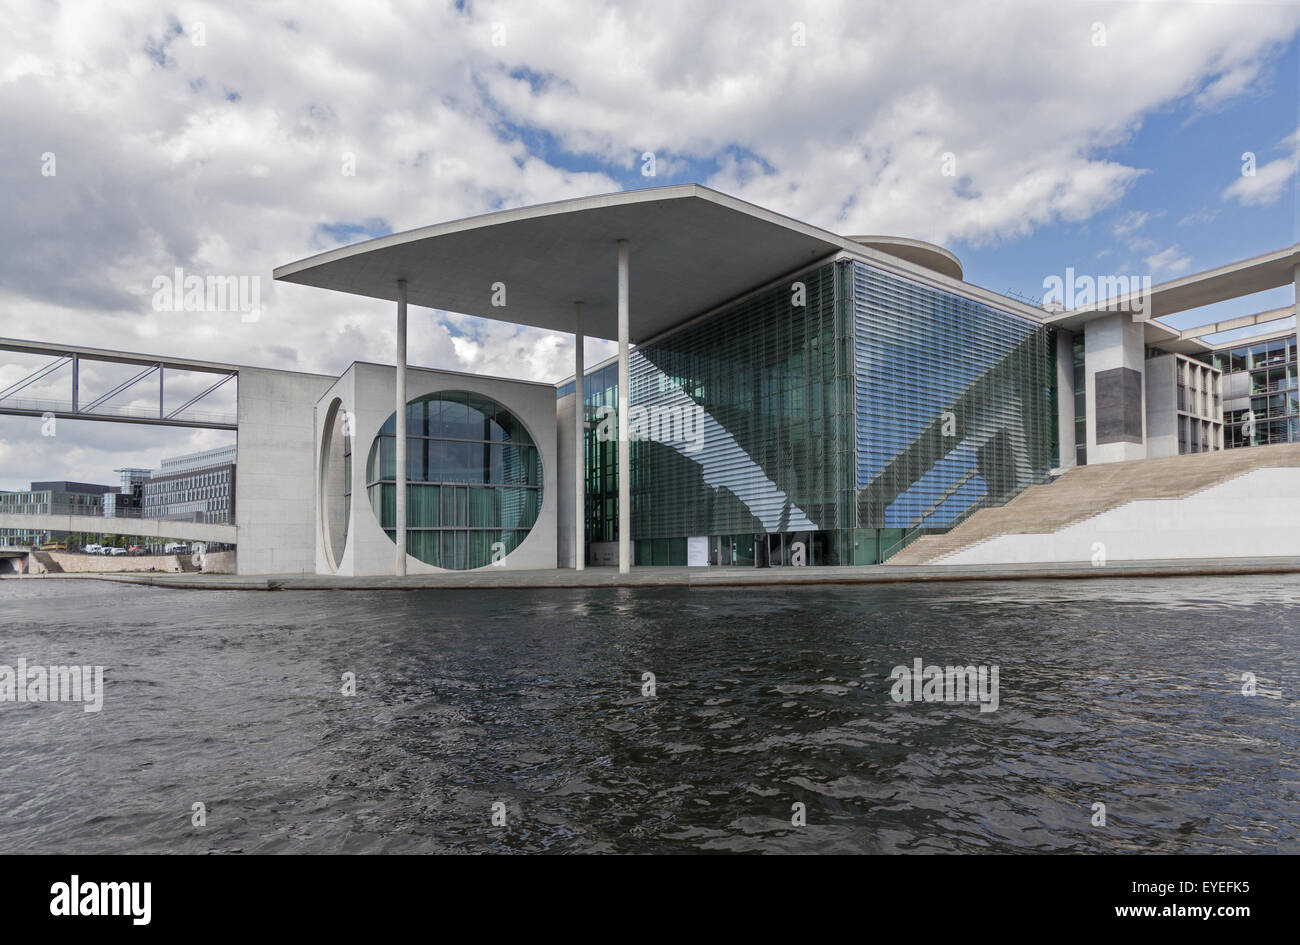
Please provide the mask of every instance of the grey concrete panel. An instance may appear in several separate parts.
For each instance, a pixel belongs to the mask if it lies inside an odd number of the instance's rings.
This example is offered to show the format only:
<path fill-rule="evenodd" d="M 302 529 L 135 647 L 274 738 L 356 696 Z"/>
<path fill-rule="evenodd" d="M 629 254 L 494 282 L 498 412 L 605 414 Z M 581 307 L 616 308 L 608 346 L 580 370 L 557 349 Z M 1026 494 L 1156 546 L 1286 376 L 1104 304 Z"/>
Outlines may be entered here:
<path fill-rule="evenodd" d="M 1135 370 L 1121 367 L 1097 373 L 1095 377 L 1096 421 L 1096 443 L 1101 444 L 1120 442 L 1143 443 L 1143 431 L 1142 374 Z"/>

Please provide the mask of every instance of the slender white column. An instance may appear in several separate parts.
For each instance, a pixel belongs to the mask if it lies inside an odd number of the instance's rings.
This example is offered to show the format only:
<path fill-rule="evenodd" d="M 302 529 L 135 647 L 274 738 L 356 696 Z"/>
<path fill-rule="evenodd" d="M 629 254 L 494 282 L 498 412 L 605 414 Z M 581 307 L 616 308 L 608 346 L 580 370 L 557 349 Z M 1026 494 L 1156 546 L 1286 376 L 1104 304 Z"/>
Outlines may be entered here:
<path fill-rule="evenodd" d="M 629 357 L 629 274 L 628 241 L 622 238 L 618 243 L 618 389 L 617 397 L 618 436 L 619 573 L 629 574 L 631 563 L 630 518 L 630 451 L 629 434 L 630 398 Z"/>
<path fill-rule="evenodd" d="M 407 285 L 405 280 L 397 280 L 397 323 L 395 393 L 396 424 L 395 437 L 396 542 L 394 575 L 406 575 L 406 511 L 407 459 L 406 414 L 407 334 Z"/>
<path fill-rule="evenodd" d="M 584 365 L 583 301 L 575 302 L 575 451 L 574 455 L 575 485 L 575 533 L 574 542 L 576 570 L 585 570 L 585 416 Z"/>

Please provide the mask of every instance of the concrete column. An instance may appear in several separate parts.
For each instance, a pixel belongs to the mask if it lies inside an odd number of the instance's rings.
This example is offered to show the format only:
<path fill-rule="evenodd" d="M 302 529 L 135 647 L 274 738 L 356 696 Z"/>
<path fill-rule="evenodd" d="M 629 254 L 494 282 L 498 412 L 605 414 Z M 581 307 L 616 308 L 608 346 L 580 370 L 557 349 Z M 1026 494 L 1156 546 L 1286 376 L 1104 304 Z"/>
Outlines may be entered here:
<path fill-rule="evenodd" d="M 1090 465 L 1147 458 L 1145 433 L 1144 322 L 1134 322 L 1129 312 L 1116 312 L 1095 317 L 1084 325 L 1085 341 L 1085 382 L 1087 386 L 1087 460 Z"/>
<path fill-rule="evenodd" d="M 584 363 L 583 302 L 575 302 L 575 450 L 574 454 L 575 486 L 574 538 L 575 570 L 585 570 L 585 450 L 584 422 L 585 418 Z"/>
<path fill-rule="evenodd" d="M 630 391 L 629 362 L 629 276 L 628 241 L 622 238 L 618 244 L 618 437 L 619 571 L 621 575 L 629 573 L 632 558 L 630 536 L 630 460 L 629 437 Z"/>
<path fill-rule="evenodd" d="M 406 428 L 407 320 L 407 284 L 405 280 L 397 280 L 397 322 L 395 392 L 396 425 L 395 436 L 396 544 L 394 574 L 401 576 L 406 575 L 406 479 L 407 451 Z"/>

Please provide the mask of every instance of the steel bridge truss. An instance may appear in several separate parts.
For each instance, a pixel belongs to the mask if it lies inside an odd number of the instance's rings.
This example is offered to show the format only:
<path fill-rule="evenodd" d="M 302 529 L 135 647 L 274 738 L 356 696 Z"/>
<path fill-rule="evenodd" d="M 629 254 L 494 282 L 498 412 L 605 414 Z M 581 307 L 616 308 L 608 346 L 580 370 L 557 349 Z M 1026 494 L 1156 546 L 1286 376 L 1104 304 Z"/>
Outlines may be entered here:
<path fill-rule="evenodd" d="M 239 375 L 237 366 L 207 362 L 160 358 L 121 352 L 65 346 L 0 338 L 0 351 L 53 356 L 42 367 L 0 390 L 0 415 L 149 424 L 163 426 L 237 431 L 237 417 L 230 413 L 205 413 L 192 409 Z M 133 376 L 84 403 L 80 382 L 80 366 L 83 361 L 137 366 L 141 369 Z M 212 375 L 215 379 L 210 386 L 171 410 L 165 408 L 165 382 L 167 369 Z M 22 392 L 38 382 L 47 379 L 70 366 L 70 398 L 65 401 L 51 401 L 19 397 Z M 111 405 L 111 400 L 157 376 L 158 409 Z"/>

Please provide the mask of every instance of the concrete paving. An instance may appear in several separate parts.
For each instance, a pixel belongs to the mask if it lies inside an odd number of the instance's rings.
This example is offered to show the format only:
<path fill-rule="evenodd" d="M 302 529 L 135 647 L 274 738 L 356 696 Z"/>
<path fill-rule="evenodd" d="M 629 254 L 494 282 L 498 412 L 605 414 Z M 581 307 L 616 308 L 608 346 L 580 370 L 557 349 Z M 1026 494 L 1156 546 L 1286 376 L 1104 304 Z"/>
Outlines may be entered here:
<path fill-rule="evenodd" d="M 1300 556 L 1244 559 L 1175 559 L 1154 561 L 1112 562 L 1097 567 L 1088 562 L 1066 564 L 883 566 L 785 568 L 725 568 L 641 567 L 621 577 L 615 568 L 561 569 L 522 571 L 484 569 L 423 575 L 354 577 L 300 574 L 250 576 L 213 574 L 54 574 L 27 577 L 23 580 L 103 580 L 178 589 L 229 590 L 341 590 L 510 589 L 620 587 L 674 587 L 798 586 L 835 584 L 927 583 L 960 581 L 1055 580 L 1247 575 L 1252 574 L 1300 574 Z"/>

